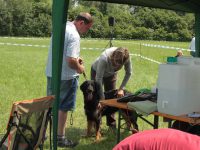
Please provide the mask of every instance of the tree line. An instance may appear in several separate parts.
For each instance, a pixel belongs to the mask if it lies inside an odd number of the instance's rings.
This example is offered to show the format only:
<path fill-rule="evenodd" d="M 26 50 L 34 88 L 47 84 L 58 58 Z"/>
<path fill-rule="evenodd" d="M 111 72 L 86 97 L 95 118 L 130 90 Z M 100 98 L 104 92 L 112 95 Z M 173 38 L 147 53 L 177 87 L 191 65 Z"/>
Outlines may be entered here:
<path fill-rule="evenodd" d="M 68 13 L 68 20 L 73 20 L 78 13 L 82 11 L 86 11 L 90 12 L 93 16 L 95 21 L 92 29 L 83 37 L 96 38 L 105 38 L 128 39 L 156 40 L 179 41 L 189 41 L 193 35 L 194 21 L 194 14 L 160 9 L 156 9 L 145 7 L 132 6 L 128 5 L 112 4 L 100 2 L 89 2 L 78 0 L 71 0 Z M 46 37 L 51 35 L 52 23 L 51 16 L 52 18 L 52 4 L 51 0 L 0 0 L 0 36 L 5 36 Z M 114 17 L 115 22 L 114 26 L 109 26 L 108 21 L 108 17 Z"/>

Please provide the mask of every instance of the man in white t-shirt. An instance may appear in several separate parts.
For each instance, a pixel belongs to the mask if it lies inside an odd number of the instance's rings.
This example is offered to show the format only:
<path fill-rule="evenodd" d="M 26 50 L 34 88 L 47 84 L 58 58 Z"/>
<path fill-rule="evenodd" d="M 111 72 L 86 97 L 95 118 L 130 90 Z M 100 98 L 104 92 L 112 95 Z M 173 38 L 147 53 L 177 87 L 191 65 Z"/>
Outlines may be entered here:
<path fill-rule="evenodd" d="M 80 53 L 80 34 L 83 34 L 87 32 L 91 27 L 93 23 L 93 21 L 92 16 L 88 13 L 80 13 L 73 22 L 66 22 L 65 37 L 63 55 L 62 70 L 60 88 L 59 113 L 58 111 L 58 138 L 57 136 L 58 143 L 57 143 L 59 147 L 73 147 L 77 145 L 78 144 L 70 140 L 65 137 L 65 130 L 67 117 L 67 113 L 68 111 L 72 111 L 75 109 L 76 97 L 76 93 L 78 86 L 78 82 L 79 74 L 82 74 L 84 71 L 83 60 L 79 57 Z M 52 88 L 51 84 L 52 76 L 52 42 L 51 42 L 49 50 L 48 59 L 46 70 L 47 82 L 47 95 L 52 95 Z"/>

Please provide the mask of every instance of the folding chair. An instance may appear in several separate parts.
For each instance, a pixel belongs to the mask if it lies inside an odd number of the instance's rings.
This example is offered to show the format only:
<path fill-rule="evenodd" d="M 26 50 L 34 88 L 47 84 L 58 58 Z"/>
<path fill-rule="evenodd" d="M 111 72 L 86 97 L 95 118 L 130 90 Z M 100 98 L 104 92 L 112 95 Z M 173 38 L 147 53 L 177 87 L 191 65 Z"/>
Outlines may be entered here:
<path fill-rule="evenodd" d="M 42 149 L 45 137 L 47 125 L 48 125 L 48 121 L 51 120 L 51 110 L 54 99 L 54 97 L 52 96 L 48 96 L 46 97 L 29 100 L 25 100 L 18 102 L 13 103 L 11 112 L 7 127 L 7 131 L 0 143 L 0 150 L 4 149 L 11 150 L 34 150 L 38 148 Z M 51 124 L 50 127 L 51 129 Z M 51 140 L 50 143 L 51 145 Z"/>

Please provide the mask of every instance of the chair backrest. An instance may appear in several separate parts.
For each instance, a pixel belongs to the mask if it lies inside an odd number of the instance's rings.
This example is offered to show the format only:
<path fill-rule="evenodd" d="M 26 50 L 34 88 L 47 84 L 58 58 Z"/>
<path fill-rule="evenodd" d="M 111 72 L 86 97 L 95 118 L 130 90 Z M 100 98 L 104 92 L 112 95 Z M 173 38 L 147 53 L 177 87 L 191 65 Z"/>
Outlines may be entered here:
<path fill-rule="evenodd" d="M 44 142 L 44 137 L 46 130 L 48 121 L 48 117 L 51 110 L 53 104 L 54 98 L 53 96 L 49 96 L 37 99 L 25 100 L 13 103 L 9 121 L 8 123 L 7 130 L 10 128 L 10 131 L 8 135 L 7 141 L 8 150 L 25 150 L 34 149 L 38 148 L 39 145 Z"/>

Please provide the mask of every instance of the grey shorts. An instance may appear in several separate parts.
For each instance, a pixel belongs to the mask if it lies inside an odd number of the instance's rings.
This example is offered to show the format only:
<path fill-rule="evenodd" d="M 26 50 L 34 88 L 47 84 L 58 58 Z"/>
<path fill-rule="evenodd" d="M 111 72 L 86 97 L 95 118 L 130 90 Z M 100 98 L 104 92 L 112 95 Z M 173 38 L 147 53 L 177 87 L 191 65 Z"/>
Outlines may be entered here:
<path fill-rule="evenodd" d="M 61 80 L 60 87 L 60 97 L 59 106 L 59 110 L 66 111 L 73 111 L 75 109 L 76 99 L 76 94 L 78 86 L 78 77 L 75 78 L 70 80 Z M 47 77 L 47 95 L 52 95 L 51 80 L 51 78 L 49 77 Z"/>

